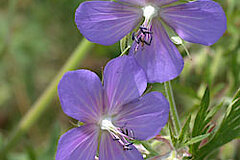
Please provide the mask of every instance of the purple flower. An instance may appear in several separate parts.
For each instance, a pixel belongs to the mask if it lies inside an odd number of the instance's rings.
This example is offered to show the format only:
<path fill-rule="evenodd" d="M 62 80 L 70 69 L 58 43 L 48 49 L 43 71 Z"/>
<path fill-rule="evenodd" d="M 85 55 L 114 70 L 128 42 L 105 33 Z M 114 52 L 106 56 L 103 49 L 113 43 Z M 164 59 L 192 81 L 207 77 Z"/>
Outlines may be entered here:
<path fill-rule="evenodd" d="M 86 70 L 70 71 L 65 74 L 59 84 L 58 88 L 59 96 L 63 111 L 69 116 L 84 123 L 82 126 L 72 129 L 61 136 L 58 145 L 56 160 L 94 160 L 95 155 L 98 154 L 100 160 L 139 160 L 143 159 L 141 153 L 132 145 L 132 140 L 147 140 L 157 135 L 163 126 L 167 123 L 169 111 L 169 105 L 165 97 L 160 92 L 152 92 L 140 97 L 146 89 L 147 83 L 144 71 L 137 64 L 135 58 L 127 56 L 123 56 L 110 61 L 105 68 L 104 73 L 104 83 L 103 87 L 100 80 L 96 74 L 90 71 Z"/>
<path fill-rule="evenodd" d="M 222 36 L 226 29 L 226 17 L 220 5 L 210 0 L 199 0 L 182 4 L 168 6 L 170 4 L 179 0 L 116 0 L 119 2 L 107 1 L 91 1 L 82 3 L 77 10 L 75 20 L 78 28 L 83 35 L 89 40 L 93 42 L 105 45 L 110 45 L 117 42 L 140 25 L 139 29 L 133 35 L 134 44 L 130 54 L 134 55 L 139 63 L 147 74 L 148 82 L 162 82 L 170 80 L 178 76 L 182 71 L 184 64 L 183 60 L 179 52 L 173 43 L 172 43 L 163 26 L 163 22 L 169 26 L 183 39 L 190 42 L 206 45 L 211 45 L 217 41 Z"/>

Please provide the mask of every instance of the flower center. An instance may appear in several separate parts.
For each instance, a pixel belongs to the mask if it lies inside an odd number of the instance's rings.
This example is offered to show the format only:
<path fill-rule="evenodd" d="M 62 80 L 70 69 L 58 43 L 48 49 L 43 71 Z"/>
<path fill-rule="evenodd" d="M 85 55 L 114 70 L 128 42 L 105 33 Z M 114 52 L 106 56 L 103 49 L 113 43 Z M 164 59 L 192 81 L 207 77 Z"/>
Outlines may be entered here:
<path fill-rule="evenodd" d="M 147 5 L 149 6 L 146 6 L 142 8 L 143 12 L 143 17 L 144 15 L 145 19 L 149 19 L 148 20 L 156 16 L 157 14 L 157 9 L 151 5 Z"/>
<path fill-rule="evenodd" d="M 152 29 L 152 19 L 157 16 L 158 12 L 158 8 L 151 5 L 148 5 L 142 8 L 143 12 L 143 15 L 145 19 L 143 23 L 139 28 L 139 29 L 135 34 L 135 31 L 132 35 L 132 40 L 134 40 L 137 44 L 134 50 L 137 51 L 140 45 L 140 43 L 143 48 L 145 44 L 146 45 L 150 46 L 152 42 L 153 36 L 152 37 L 153 32 L 151 31 Z"/>
<path fill-rule="evenodd" d="M 116 131 L 116 127 L 112 124 L 112 122 L 110 118 L 106 118 L 101 121 L 101 125 L 100 125 L 102 130 L 113 131 L 113 132 Z"/>
<path fill-rule="evenodd" d="M 117 127 L 113 125 L 111 118 L 106 118 L 102 120 L 100 124 L 101 129 L 109 132 L 112 137 L 114 141 L 118 141 L 123 147 L 124 150 L 132 150 L 131 145 L 134 144 L 130 141 L 134 139 L 134 135 L 132 130 L 124 129 L 124 127 Z"/>

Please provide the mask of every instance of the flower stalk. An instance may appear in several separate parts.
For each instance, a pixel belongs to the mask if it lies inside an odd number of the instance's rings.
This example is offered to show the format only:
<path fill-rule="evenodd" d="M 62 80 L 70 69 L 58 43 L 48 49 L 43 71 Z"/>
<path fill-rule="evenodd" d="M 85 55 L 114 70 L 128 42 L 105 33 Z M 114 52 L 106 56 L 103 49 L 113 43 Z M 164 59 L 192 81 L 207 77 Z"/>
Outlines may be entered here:
<path fill-rule="evenodd" d="M 6 155 L 6 154 L 11 148 L 15 146 L 15 145 L 20 139 L 41 116 L 48 107 L 50 102 L 51 102 L 56 95 L 57 93 L 57 86 L 64 73 L 68 71 L 76 68 L 81 60 L 85 57 L 86 54 L 91 48 L 94 44 L 90 42 L 85 39 L 83 39 L 70 57 L 57 75 L 39 98 L 33 105 L 26 115 L 24 116 L 18 125 L 10 138 L 4 147 L 0 151 L 0 157 Z"/>
<path fill-rule="evenodd" d="M 172 122 L 170 126 L 170 128 L 171 126 L 174 132 L 175 132 L 175 136 L 178 136 L 179 135 L 181 126 L 178 114 L 176 107 L 176 106 L 173 93 L 171 83 L 170 81 L 166 81 L 168 82 L 164 82 L 165 89 L 167 97 L 169 102 L 170 108 L 170 119 Z"/>

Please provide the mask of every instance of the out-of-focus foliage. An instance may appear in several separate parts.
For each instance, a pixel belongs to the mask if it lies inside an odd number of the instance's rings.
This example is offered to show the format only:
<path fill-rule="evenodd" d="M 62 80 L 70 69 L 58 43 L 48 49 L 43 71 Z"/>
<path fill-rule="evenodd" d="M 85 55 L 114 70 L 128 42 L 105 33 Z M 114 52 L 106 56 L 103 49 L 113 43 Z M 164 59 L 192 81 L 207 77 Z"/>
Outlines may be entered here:
<path fill-rule="evenodd" d="M 74 49 L 80 41 L 82 37 L 74 23 L 74 12 L 81 0 L 1 0 L 0 3 L 0 148 L 21 118 L 54 77 Z M 210 122 L 220 128 L 215 129 L 216 135 L 209 135 L 213 143 L 216 148 L 221 143 L 217 137 L 222 135 L 226 130 L 221 126 L 221 122 L 228 124 L 230 116 L 226 115 L 226 111 L 230 105 L 234 106 L 232 99 L 234 94 L 240 86 L 240 0 L 217 0 L 223 7 L 226 12 L 228 23 L 228 30 L 220 40 L 212 46 L 208 47 L 196 44 L 184 43 L 191 53 L 192 59 L 188 58 L 182 46 L 178 46 L 182 54 L 185 58 L 185 66 L 181 76 L 172 82 L 175 98 L 182 123 L 187 122 L 180 137 L 181 143 L 189 143 L 184 140 L 205 134 L 192 131 L 192 137 L 184 137 L 186 133 L 191 132 L 192 127 L 197 114 L 200 109 L 199 105 L 207 85 L 211 92 L 209 95 L 210 103 L 207 107 L 211 108 L 216 107 L 216 114 Z M 69 118 L 64 115 L 59 104 L 58 99 L 55 99 L 47 111 L 28 133 L 24 139 L 16 146 L 8 156 L 9 160 L 35 160 L 39 159 L 44 160 L 54 159 L 57 143 L 59 136 L 72 126 L 69 122 Z M 120 49 L 119 44 L 111 46 L 102 46 L 98 45 L 90 51 L 82 64 L 79 64 L 79 68 L 86 68 L 96 71 L 101 77 L 101 69 L 109 59 L 115 57 L 120 54 Z M 225 145 L 213 153 L 209 159 L 240 159 L 239 151 L 240 149 L 240 143 L 238 139 Z M 164 92 L 164 87 L 160 84 L 154 84 L 151 89 Z M 197 140 L 205 137 L 197 137 L 192 145 L 200 144 Z M 188 117 L 190 112 L 192 114 L 191 119 Z M 166 153 L 169 147 L 165 147 Z M 228 142 L 227 139 L 222 144 Z M 163 133 L 167 132 L 163 129 Z M 221 107 L 218 105 L 222 103 Z"/>

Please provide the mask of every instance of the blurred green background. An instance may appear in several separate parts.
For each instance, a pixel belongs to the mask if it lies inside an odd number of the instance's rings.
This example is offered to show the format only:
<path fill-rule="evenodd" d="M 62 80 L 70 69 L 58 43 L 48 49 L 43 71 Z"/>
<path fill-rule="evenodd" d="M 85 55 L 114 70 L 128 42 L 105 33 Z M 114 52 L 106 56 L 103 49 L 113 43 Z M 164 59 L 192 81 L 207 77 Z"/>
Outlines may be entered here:
<path fill-rule="evenodd" d="M 0 148 L 15 127 L 24 115 L 41 94 L 70 56 L 82 38 L 74 22 L 74 12 L 82 0 L 0 0 Z M 180 77 L 172 82 L 175 97 L 181 120 L 184 121 L 189 112 L 194 113 L 197 111 L 196 104 L 198 104 L 205 88 L 209 85 L 211 92 L 211 104 L 219 103 L 223 101 L 227 105 L 230 101 L 233 95 L 240 86 L 240 0 L 217 0 L 223 7 L 226 13 L 228 21 L 228 30 L 224 35 L 217 43 L 210 47 L 194 44 L 186 44 L 192 56 L 192 61 L 186 54 L 182 47 L 178 47 L 185 59 L 185 67 Z M 17 145 L 13 148 L 8 156 L 9 160 L 47 160 L 54 159 L 57 143 L 59 136 L 71 127 L 70 118 L 65 115 L 62 111 L 57 96 L 41 117 Z M 84 68 L 92 70 L 96 72 L 101 76 L 102 68 L 110 59 L 120 55 L 119 43 L 112 46 L 107 46 L 95 45 L 93 49 L 89 50 L 83 61 L 79 64 L 78 68 Z M 240 160 L 240 141 L 236 140 L 221 148 L 215 155 L 215 159 L 229 160 L 232 159 Z M 158 84 L 154 84 L 152 89 L 162 91 L 162 85 Z"/>

